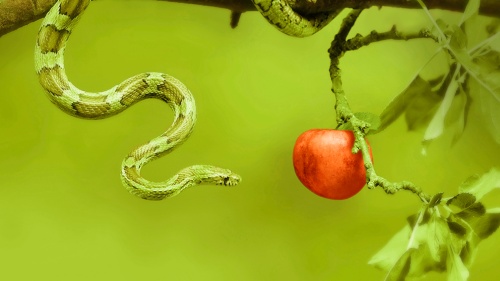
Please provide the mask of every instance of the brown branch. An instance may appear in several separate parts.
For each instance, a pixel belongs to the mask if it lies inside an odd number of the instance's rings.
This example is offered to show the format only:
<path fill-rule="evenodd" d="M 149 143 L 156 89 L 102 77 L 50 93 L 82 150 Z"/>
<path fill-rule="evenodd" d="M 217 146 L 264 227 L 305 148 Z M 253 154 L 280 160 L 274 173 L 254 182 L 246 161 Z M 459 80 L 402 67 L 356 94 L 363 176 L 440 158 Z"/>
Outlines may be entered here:
<path fill-rule="evenodd" d="M 0 36 L 23 26 L 27 24 L 43 17 L 49 9 L 55 2 L 55 0 L 4 0 L 0 2 Z"/>
<path fill-rule="evenodd" d="M 0 2 L 0 36 L 39 19 L 43 17 L 48 10 L 57 0 L 4 0 Z M 314 1 L 302 0 L 288 0 L 294 10 L 304 15 L 332 11 L 339 9 L 350 8 L 368 8 L 374 6 L 381 6 L 405 8 L 421 8 L 415 0 L 318 0 Z M 222 8 L 237 12 L 255 11 L 255 8 L 250 0 L 155 0 L 158 1 L 165 1 L 210 6 Z M 433 9 L 441 9 L 453 11 L 463 11 L 468 0 L 424 0 L 428 8 Z M 487 16 L 500 17 L 500 0 L 481 0 L 480 13 Z M 104 0 L 93 0 L 96 1 L 106 1 Z"/>

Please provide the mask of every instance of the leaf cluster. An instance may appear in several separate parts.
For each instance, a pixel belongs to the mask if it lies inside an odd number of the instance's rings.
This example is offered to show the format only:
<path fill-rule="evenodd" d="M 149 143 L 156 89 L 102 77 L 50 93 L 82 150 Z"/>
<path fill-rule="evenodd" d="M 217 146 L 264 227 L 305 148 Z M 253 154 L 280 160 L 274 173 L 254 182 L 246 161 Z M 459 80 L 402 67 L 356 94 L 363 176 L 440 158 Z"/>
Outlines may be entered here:
<path fill-rule="evenodd" d="M 419 2 L 433 23 L 433 27 L 416 33 L 399 32 L 395 26 L 389 31 L 380 33 L 375 31 L 366 36 L 357 35 L 350 39 L 346 38 L 362 10 L 353 10 L 344 18 L 340 30 L 332 42 L 329 52 L 331 61 L 330 74 L 332 81 L 332 91 L 335 95 L 338 129 L 352 130 L 356 138 L 352 153 L 361 150 L 367 175 L 368 188 L 381 187 L 389 195 L 401 190 L 408 190 L 418 195 L 424 204 L 419 211 L 408 218 L 408 224 L 402 229 L 368 262 L 387 272 L 385 280 L 402 280 L 422 277 L 431 271 L 446 272 L 449 280 L 468 280 L 469 269 L 475 257 L 479 243 L 495 232 L 500 225 L 500 208 L 487 210 L 481 201 L 483 196 L 495 188 L 500 188 L 500 170 L 494 169 L 482 176 L 471 177 L 460 186 L 458 194 L 449 198 L 443 198 L 443 192 L 430 197 L 417 186 L 409 182 L 392 183 L 376 174 L 372 164 L 364 137 L 383 130 L 403 114 L 409 129 L 414 130 L 425 128 L 423 143 L 427 144 L 439 137 L 447 130 L 453 131 L 455 141 L 459 139 L 467 124 L 467 119 L 472 102 L 481 101 L 483 118 L 495 140 L 500 144 L 500 32 L 500 21 L 495 20 L 483 30 L 487 38 L 477 41 L 477 26 L 485 27 L 478 20 L 477 12 L 481 0 L 469 0 L 460 22 L 452 23 L 434 19 L 421 0 L 414 0 Z M 431 38 L 439 45 L 435 54 L 444 53 L 448 64 L 447 71 L 439 77 L 425 80 L 419 69 L 410 85 L 390 103 L 380 116 L 364 112 L 352 113 L 340 80 L 339 60 L 345 52 L 355 50 L 381 40 L 409 40 L 419 38 Z"/>
<path fill-rule="evenodd" d="M 388 272 L 385 280 L 404 280 L 408 277 L 421 277 L 430 271 L 447 272 L 449 281 L 467 280 L 469 275 L 468 269 L 474 260 L 479 242 L 494 233 L 500 225 L 500 208 L 496 208 L 487 210 L 480 201 L 483 196 L 495 188 L 500 188 L 500 169 L 494 169 L 480 177 L 475 176 L 468 179 L 460 186 L 458 194 L 450 198 L 443 198 L 443 193 L 438 193 L 414 215 L 407 217 L 408 224 L 393 237 L 379 252 L 372 257 L 369 263 Z"/>
<path fill-rule="evenodd" d="M 409 130 L 417 130 L 425 128 L 423 143 L 428 144 L 443 134 L 445 130 L 451 131 L 454 143 L 460 138 L 467 124 L 467 119 L 472 102 L 476 101 L 483 121 L 495 141 L 500 144 L 500 35 L 498 31 L 500 27 L 500 21 L 496 19 L 492 20 L 490 24 L 484 25 L 478 15 L 480 0 L 470 0 L 459 23 L 448 23 L 442 20 L 433 18 L 421 0 L 417 0 L 422 6 L 433 24 L 433 28 L 429 32 L 434 36 L 429 36 L 437 41 L 438 47 L 435 54 L 444 53 L 448 62 L 448 71 L 444 75 L 431 79 L 424 79 L 421 74 L 422 69 L 418 71 L 412 82 L 397 96 L 391 101 L 381 114 L 381 123 L 378 131 L 383 130 L 403 114 Z"/>

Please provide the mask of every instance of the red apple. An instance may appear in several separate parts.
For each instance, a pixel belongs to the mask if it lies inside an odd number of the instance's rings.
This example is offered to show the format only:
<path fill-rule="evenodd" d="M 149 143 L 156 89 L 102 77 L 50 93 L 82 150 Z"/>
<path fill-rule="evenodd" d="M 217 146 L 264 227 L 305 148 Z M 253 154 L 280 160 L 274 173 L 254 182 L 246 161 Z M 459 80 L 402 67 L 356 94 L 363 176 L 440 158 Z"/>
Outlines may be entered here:
<path fill-rule="evenodd" d="M 353 154 L 352 149 L 355 139 L 354 135 L 352 131 L 325 129 L 313 129 L 305 132 L 299 136 L 294 147 L 293 156 L 293 161 L 295 172 L 300 181 L 310 190 L 316 194 L 326 198 L 340 200 L 349 198 L 355 195 L 363 188 L 366 183 L 366 174 L 361 153 Z M 371 148 L 369 146 L 371 158 Z"/>

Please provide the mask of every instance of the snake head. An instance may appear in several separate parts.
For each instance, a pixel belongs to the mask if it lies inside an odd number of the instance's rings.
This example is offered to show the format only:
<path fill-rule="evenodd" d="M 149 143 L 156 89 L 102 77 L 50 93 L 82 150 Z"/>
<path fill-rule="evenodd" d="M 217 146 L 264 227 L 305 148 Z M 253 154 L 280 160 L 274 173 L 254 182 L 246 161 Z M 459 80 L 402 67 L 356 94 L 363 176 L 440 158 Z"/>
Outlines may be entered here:
<path fill-rule="evenodd" d="M 227 170 L 223 173 L 222 173 L 214 179 L 216 185 L 233 186 L 237 185 L 241 180 L 241 177 L 237 174 L 233 173 L 232 171 L 224 169 Z"/>
<path fill-rule="evenodd" d="M 208 171 L 209 177 L 209 179 L 207 179 L 207 183 L 209 183 L 217 185 L 230 186 L 234 186 L 238 184 L 241 180 L 241 177 L 233 172 L 231 170 L 213 166 L 207 166 L 209 167 Z"/>
<path fill-rule="evenodd" d="M 233 173 L 231 170 L 209 165 L 194 165 L 186 169 L 185 176 L 189 177 L 193 179 L 195 184 L 209 184 L 227 186 L 235 186 L 241 181 L 241 177 L 237 174 Z M 185 174 L 181 172 L 180 174 Z"/>

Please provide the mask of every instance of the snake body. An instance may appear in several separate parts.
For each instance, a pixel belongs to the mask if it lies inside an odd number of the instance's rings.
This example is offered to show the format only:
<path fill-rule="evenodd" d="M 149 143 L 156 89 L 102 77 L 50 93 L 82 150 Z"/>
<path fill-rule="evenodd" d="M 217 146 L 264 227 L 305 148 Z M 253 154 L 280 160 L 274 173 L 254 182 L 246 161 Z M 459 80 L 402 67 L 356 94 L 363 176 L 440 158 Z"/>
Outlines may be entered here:
<path fill-rule="evenodd" d="M 290 6 L 286 0 L 252 0 L 256 8 L 266 20 L 282 32 L 288 35 L 296 37 L 304 37 L 312 35 L 322 29 L 338 15 L 341 10 L 337 10 L 330 13 L 320 13 L 309 16 L 304 16 L 294 11 Z"/>
<path fill-rule="evenodd" d="M 50 10 L 44 19 L 39 31 L 35 48 L 35 67 L 41 84 L 46 91 L 51 101 L 68 114 L 87 119 L 97 119 L 104 118 L 117 114 L 138 101 L 148 98 L 155 98 L 166 102 L 174 112 L 174 120 L 170 127 L 164 133 L 132 151 L 122 162 L 121 177 L 124 186 L 133 194 L 144 199 L 153 200 L 159 200 L 176 195 L 188 187 L 201 184 L 210 184 L 230 186 L 238 184 L 241 179 L 238 175 L 227 169 L 206 165 L 194 165 L 183 169 L 166 181 L 160 182 L 151 182 L 142 177 L 140 173 L 142 167 L 152 160 L 172 151 L 189 137 L 196 121 L 196 110 L 194 98 L 185 85 L 175 78 L 166 74 L 151 72 L 139 74 L 128 79 L 106 91 L 95 93 L 83 91 L 74 86 L 67 78 L 64 66 L 64 52 L 69 36 L 82 14 L 89 4 L 90 0 L 63 0 L 56 3 Z"/>

